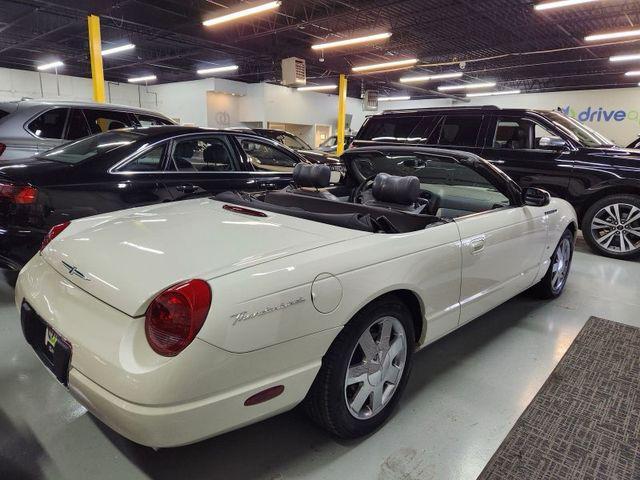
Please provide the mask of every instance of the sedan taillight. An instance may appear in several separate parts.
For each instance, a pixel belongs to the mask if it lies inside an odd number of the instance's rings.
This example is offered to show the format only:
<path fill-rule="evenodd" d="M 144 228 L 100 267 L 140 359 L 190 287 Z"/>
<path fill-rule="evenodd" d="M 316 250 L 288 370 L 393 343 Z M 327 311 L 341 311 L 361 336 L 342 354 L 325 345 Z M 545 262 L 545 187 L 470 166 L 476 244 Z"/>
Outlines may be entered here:
<path fill-rule="evenodd" d="M 35 187 L 28 185 L 17 185 L 10 183 L 0 183 L 0 198 L 5 198 L 15 204 L 31 204 L 36 203 L 38 191 Z"/>
<path fill-rule="evenodd" d="M 66 221 L 66 222 L 53 226 L 47 234 L 42 241 L 39 252 L 42 252 L 47 245 L 55 238 L 65 229 L 70 225 L 70 221 Z"/>
<path fill-rule="evenodd" d="M 163 356 L 175 356 L 185 349 L 195 338 L 205 321 L 211 305 L 211 290 L 206 280 L 194 279 L 173 286 L 159 294 L 151 303 L 146 311 L 145 326 L 145 331 L 148 343 L 155 352 Z"/>

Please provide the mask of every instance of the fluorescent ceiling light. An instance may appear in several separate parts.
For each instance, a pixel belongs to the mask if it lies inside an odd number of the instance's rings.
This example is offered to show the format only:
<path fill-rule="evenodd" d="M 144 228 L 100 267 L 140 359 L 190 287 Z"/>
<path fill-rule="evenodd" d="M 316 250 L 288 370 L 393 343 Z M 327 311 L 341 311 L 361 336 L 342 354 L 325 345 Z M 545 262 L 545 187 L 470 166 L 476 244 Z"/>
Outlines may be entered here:
<path fill-rule="evenodd" d="M 201 75 L 211 74 L 216 73 L 226 72 L 238 70 L 239 67 L 236 65 L 229 65 L 231 66 L 216 67 L 204 69 L 200 69 L 196 72 Z"/>
<path fill-rule="evenodd" d="M 459 78 L 463 76 L 463 72 L 453 72 L 455 73 L 435 74 L 436 75 L 420 76 L 406 77 L 400 78 L 400 82 L 404 83 L 423 82 L 439 80 Z"/>
<path fill-rule="evenodd" d="M 559 1 L 554 1 L 537 4 L 534 8 L 539 11 L 567 7 L 594 2 L 600 0 L 557 0 Z"/>
<path fill-rule="evenodd" d="M 314 50 L 321 50 L 325 49 L 342 47 L 356 44 L 365 43 L 383 40 L 389 38 L 393 34 L 387 32 L 365 36 L 336 41 L 313 45 L 311 48 Z"/>
<path fill-rule="evenodd" d="M 442 92 L 451 91 L 476 89 L 496 87 L 496 82 L 482 82 L 480 83 L 471 83 L 463 85 L 441 86 L 438 87 L 438 91 L 444 91 Z"/>
<path fill-rule="evenodd" d="M 300 87 L 296 89 L 299 91 L 322 91 L 333 90 L 337 88 L 337 85 L 316 85 L 314 86 L 310 86 Z"/>
<path fill-rule="evenodd" d="M 50 69 L 60 67 L 65 65 L 62 61 L 55 61 L 50 63 L 37 66 L 37 70 L 48 70 Z"/>
<path fill-rule="evenodd" d="M 470 93 L 469 93 L 465 96 L 469 98 L 476 97 L 490 96 L 511 95 L 520 94 L 521 90 L 517 89 L 515 90 L 510 90 L 490 92 Z"/>
<path fill-rule="evenodd" d="M 622 62 L 629 61 L 640 60 L 640 54 L 627 54 L 629 55 L 624 55 L 614 56 L 610 57 L 610 61 L 613 62 Z"/>
<path fill-rule="evenodd" d="M 402 101 L 409 100 L 412 98 L 409 96 L 393 96 L 391 97 L 380 97 L 379 96 L 378 101 L 384 102 L 391 101 Z"/>
<path fill-rule="evenodd" d="M 130 50 L 135 48 L 135 44 L 125 44 L 127 45 L 122 45 L 120 46 L 102 50 L 102 56 L 105 56 L 124 51 Z"/>
<path fill-rule="evenodd" d="M 640 29 L 634 29 L 636 30 L 631 30 L 615 32 L 605 33 L 592 35 L 585 37 L 585 41 L 591 42 L 596 41 L 614 39 L 625 38 L 637 36 L 640 36 Z"/>
<path fill-rule="evenodd" d="M 631 77 L 632 76 L 640 76 L 640 71 L 630 71 L 625 73 L 625 76 Z"/>
<path fill-rule="evenodd" d="M 416 64 L 418 61 L 418 59 L 412 59 L 400 60 L 382 63 L 355 67 L 351 68 L 353 72 L 368 72 L 378 70 L 383 70 L 401 68 L 408 68 Z"/>
<path fill-rule="evenodd" d="M 146 76 L 136 77 L 130 78 L 129 77 L 128 82 L 132 83 L 141 82 L 152 81 L 157 79 L 158 78 L 154 75 L 150 75 Z"/>
<path fill-rule="evenodd" d="M 260 13 L 277 8 L 283 3 L 279 0 L 277 1 L 273 1 L 235 12 L 212 18 L 202 22 L 204 26 L 212 26 L 231 21 L 248 16 Z"/>

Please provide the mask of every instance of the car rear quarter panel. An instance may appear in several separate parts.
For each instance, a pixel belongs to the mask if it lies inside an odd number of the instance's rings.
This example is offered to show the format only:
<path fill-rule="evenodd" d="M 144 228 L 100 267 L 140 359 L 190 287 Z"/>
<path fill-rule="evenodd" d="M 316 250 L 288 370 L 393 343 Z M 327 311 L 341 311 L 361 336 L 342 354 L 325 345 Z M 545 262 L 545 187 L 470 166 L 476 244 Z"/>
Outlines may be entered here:
<path fill-rule="evenodd" d="M 199 334 L 199 338 L 218 347 L 231 352 L 247 352 L 344 325 L 363 307 L 379 296 L 394 290 L 411 290 L 420 299 L 423 317 L 428 323 L 427 336 L 436 338 L 457 326 L 459 315 L 460 272 L 461 262 L 459 237 L 456 225 L 452 223 L 434 226 L 425 230 L 404 234 L 374 234 L 277 260 L 210 280 L 213 296 L 212 307 L 207 321 Z M 252 314 L 290 303 L 294 304 L 257 315 Z M 238 313 L 250 317 L 238 320 Z M 335 308 L 329 312 L 326 306 L 334 304 Z"/>

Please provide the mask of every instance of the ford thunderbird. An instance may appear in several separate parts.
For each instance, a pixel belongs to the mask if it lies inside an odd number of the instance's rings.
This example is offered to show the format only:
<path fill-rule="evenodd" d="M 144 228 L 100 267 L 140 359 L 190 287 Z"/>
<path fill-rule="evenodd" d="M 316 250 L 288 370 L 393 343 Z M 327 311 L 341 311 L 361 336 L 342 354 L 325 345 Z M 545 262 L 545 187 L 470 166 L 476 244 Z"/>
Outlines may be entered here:
<path fill-rule="evenodd" d="M 529 288 L 547 300 L 559 296 L 567 283 L 577 227 L 576 213 L 568 203 L 534 187 L 523 190 L 493 165 L 470 153 L 415 147 L 366 147 L 345 153 L 346 175 L 334 185 L 327 165 L 301 164 L 295 167 L 292 183 L 284 189 L 256 193 L 224 192 L 212 197 L 142 207 L 73 220 L 53 227 L 38 252 L 19 273 L 15 296 L 25 338 L 43 363 L 82 405 L 111 428 L 135 442 L 157 448 L 188 444 L 273 416 L 302 404 L 312 419 L 338 437 L 351 438 L 367 434 L 382 426 L 398 403 L 408 380 L 415 352 Z"/>

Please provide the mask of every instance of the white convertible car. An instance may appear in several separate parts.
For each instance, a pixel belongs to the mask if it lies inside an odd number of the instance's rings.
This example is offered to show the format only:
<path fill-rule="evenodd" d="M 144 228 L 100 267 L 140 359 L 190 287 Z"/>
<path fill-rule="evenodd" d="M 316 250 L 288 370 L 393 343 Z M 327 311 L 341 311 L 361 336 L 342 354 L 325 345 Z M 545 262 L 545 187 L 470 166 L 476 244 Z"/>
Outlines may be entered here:
<path fill-rule="evenodd" d="M 490 164 L 472 154 L 426 148 L 368 147 L 346 152 L 347 175 L 337 184 L 330 184 L 330 169 L 321 165 L 297 165 L 290 188 L 250 196 L 234 192 L 86 218 L 54 227 L 37 255 L 21 271 L 15 292 L 25 338 L 48 368 L 90 412 L 126 438 L 151 447 L 168 447 L 192 443 L 283 412 L 303 403 L 311 418 L 339 437 L 357 437 L 380 427 L 398 402 L 409 377 L 414 352 L 533 286 L 546 299 L 561 294 L 569 272 L 577 226 L 575 211 L 569 204 L 532 187 L 522 192 L 516 184 Z"/>

